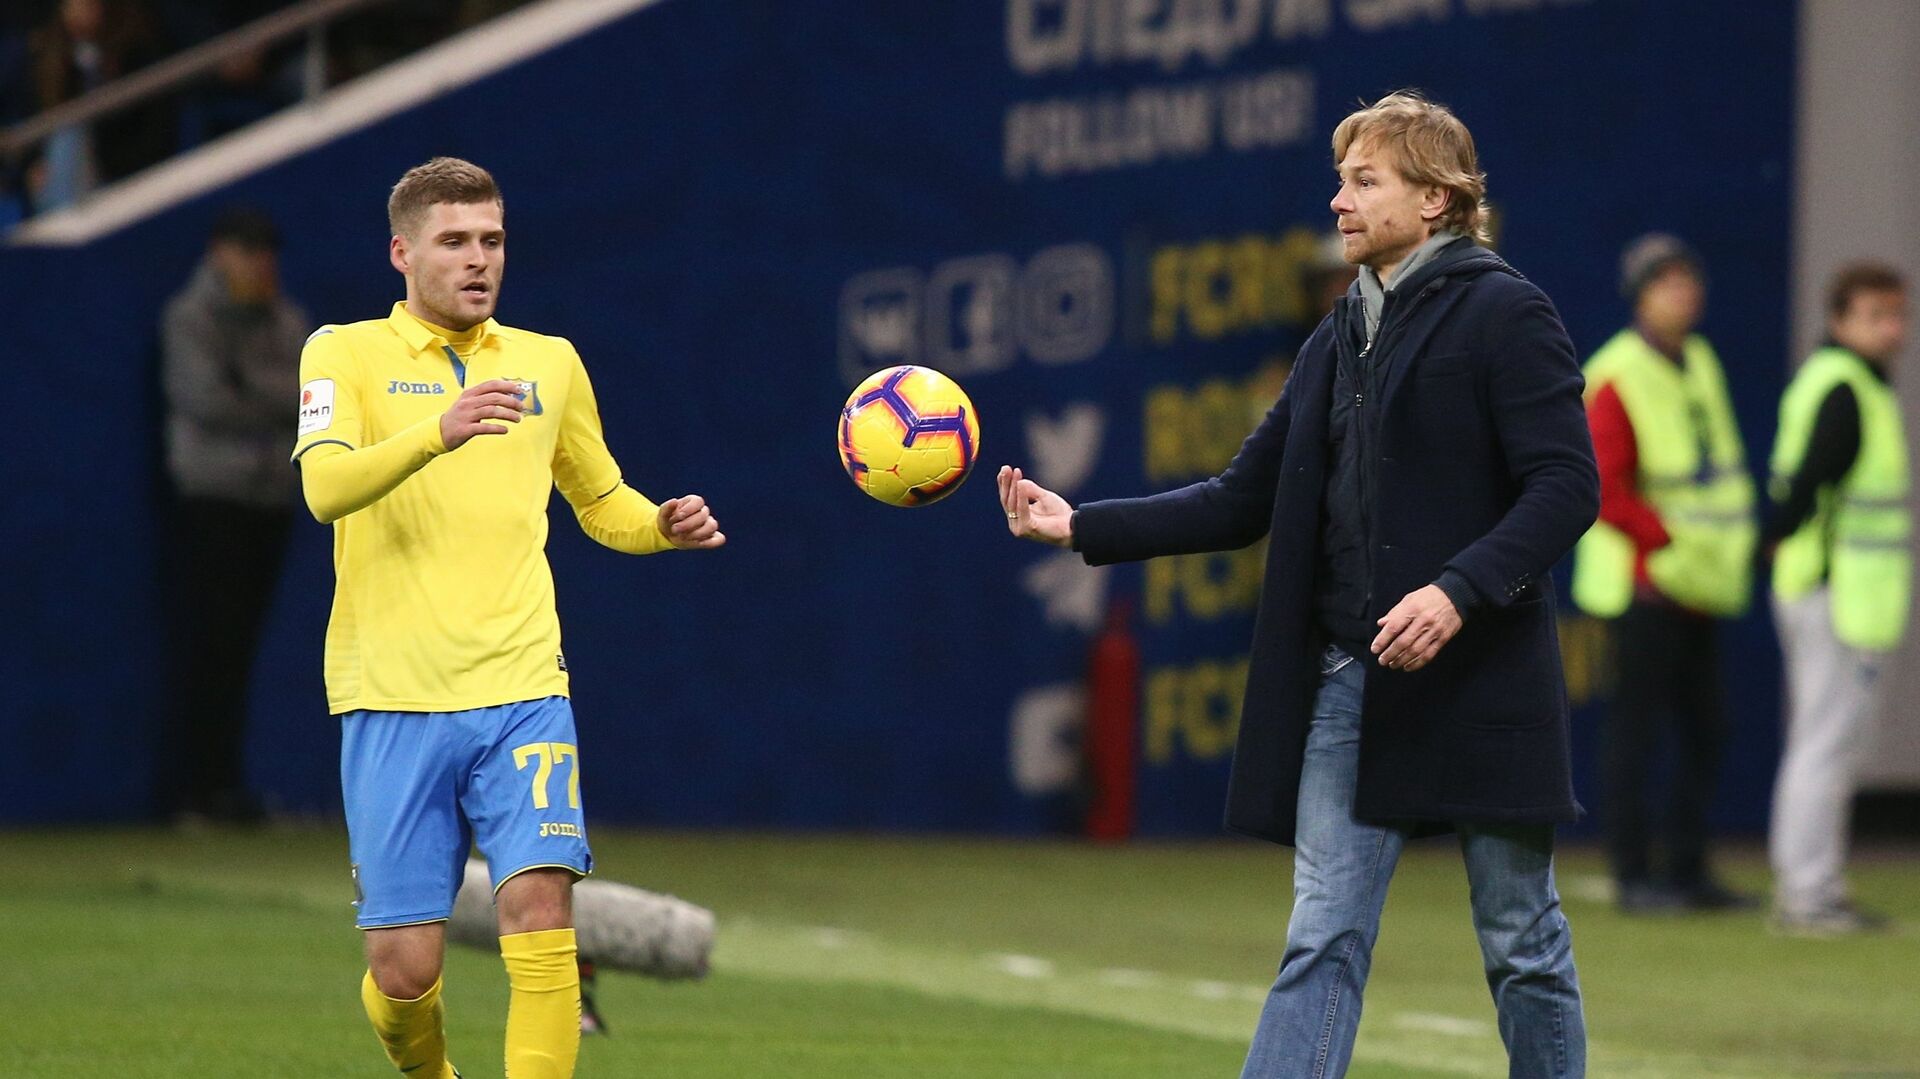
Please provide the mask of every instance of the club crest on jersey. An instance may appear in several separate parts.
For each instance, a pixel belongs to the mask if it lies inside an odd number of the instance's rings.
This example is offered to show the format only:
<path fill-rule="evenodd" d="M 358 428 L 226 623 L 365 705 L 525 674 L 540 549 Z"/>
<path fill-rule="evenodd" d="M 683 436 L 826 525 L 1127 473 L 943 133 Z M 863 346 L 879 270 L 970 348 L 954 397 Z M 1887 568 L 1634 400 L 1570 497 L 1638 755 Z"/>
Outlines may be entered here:
<path fill-rule="evenodd" d="M 414 382 L 399 380 L 391 380 L 387 392 L 391 395 L 397 394 L 410 395 L 444 395 L 446 391 L 443 383 L 437 382 L 428 383 L 424 382 Z"/>
<path fill-rule="evenodd" d="M 508 379 L 517 383 L 520 389 L 520 399 L 530 402 L 525 414 L 534 416 L 543 415 L 543 407 L 538 392 L 538 381 L 534 380 Z"/>

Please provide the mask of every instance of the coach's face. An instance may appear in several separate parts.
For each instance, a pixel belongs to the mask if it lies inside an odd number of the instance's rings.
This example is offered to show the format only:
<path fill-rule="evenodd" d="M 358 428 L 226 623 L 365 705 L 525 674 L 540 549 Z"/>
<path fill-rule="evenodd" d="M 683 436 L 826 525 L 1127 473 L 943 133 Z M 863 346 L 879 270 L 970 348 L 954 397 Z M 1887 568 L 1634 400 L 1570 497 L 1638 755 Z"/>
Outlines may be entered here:
<path fill-rule="evenodd" d="M 1428 238 L 1447 204 L 1448 192 L 1434 185 L 1414 185 L 1399 173 L 1393 151 L 1372 140 L 1354 142 L 1337 166 L 1340 186 L 1330 205 L 1337 218 L 1344 259 L 1351 264 L 1368 266 L 1386 276 Z"/>
<path fill-rule="evenodd" d="M 493 316 L 504 269 L 504 233 L 502 209 L 496 201 L 464 204 L 440 203 L 431 204 L 413 235 L 396 235 L 391 242 L 392 265 L 406 276 L 408 287 L 407 308 L 418 317 L 448 329 L 465 330 Z"/>

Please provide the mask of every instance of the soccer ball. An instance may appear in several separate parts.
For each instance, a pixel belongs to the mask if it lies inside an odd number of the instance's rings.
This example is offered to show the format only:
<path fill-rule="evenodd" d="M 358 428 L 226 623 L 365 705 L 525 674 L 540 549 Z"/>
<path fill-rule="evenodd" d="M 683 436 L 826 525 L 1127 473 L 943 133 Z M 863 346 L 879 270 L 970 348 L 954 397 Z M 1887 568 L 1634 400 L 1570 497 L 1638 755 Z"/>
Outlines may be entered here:
<path fill-rule="evenodd" d="M 907 365 L 880 370 L 867 378 L 850 395 L 840 416 L 837 441 L 842 465 L 856 485 L 873 498 L 892 505 L 910 507 L 930 504 L 948 495 L 964 481 L 978 456 L 980 434 L 977 415 L 966 393 L 948 377 L 930 368 Z"/>

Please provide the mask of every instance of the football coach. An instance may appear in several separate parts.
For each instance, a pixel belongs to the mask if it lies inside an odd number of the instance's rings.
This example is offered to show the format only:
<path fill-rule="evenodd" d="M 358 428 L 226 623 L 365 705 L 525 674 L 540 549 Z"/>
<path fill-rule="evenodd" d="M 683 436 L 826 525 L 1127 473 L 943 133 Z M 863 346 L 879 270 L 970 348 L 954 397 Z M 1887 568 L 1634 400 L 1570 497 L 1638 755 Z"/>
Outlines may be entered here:
<path fill-rule="evenodd" d="M 1170 493 L 1072 506 L 1009 467 L 999 473 L 1001 499 L 1012 534 L 1076 549 L 1093 565 L 1270 543 L 1225 818 L 1228 828 L 1295 847 L 1294 900 L 1280 971 L 1263 1007 L 1243 1074 L 1262 1077 L 1338 1077 L 1348 1068 L 1387 885 L 1408 838 L 1457 832 L 1470 885 L 1473 918 L 1513 1077 L 1583 1076 L 1586 1038 L 1570 935 L 1552 876 L 1554 826 L 1579 814 L 1571 783 L 1568 712 L 1548 571 L 1595 521 L 1600 493 L 1574 349 L 1552 304 L 1538 288 L 1486 247 L 1485 181 L 1468 128 L 1444 106 L 1399 92 L 1345 118 L 1331 140 L 1340 187 L 1331 204 L 1357 282 L 1308 340 L 1279 399 L 1221 475 Z"/>

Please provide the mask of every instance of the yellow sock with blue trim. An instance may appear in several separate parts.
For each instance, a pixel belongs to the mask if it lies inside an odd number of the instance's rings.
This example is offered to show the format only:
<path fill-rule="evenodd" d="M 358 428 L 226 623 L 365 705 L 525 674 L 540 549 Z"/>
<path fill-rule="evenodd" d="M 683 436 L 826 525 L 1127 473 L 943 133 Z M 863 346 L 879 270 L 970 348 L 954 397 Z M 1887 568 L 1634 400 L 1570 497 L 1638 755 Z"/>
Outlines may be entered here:
<path fill-rule="evenodd" d="M 566 928 L 500 936 L 501 953 L 509 976 L 510 1000 L 506 1034 L 506 1076 L 510 1079 L 570 1079 L 574 1073 L 580 1034 L 580 991 L 575 930 Z"/>
<path fill-rule="evenodd" d="M 447 1060 L 444 1029 L 444 1008 L 441 997 L 442 982 L 438 979 L 419 999 L 398 1000 L 381 993 L 370 971 L 363 978 L 361 993 L 364 1007 L 391 1062 L 411 1079 L 455 1079 L 457 1074 Z"/>

